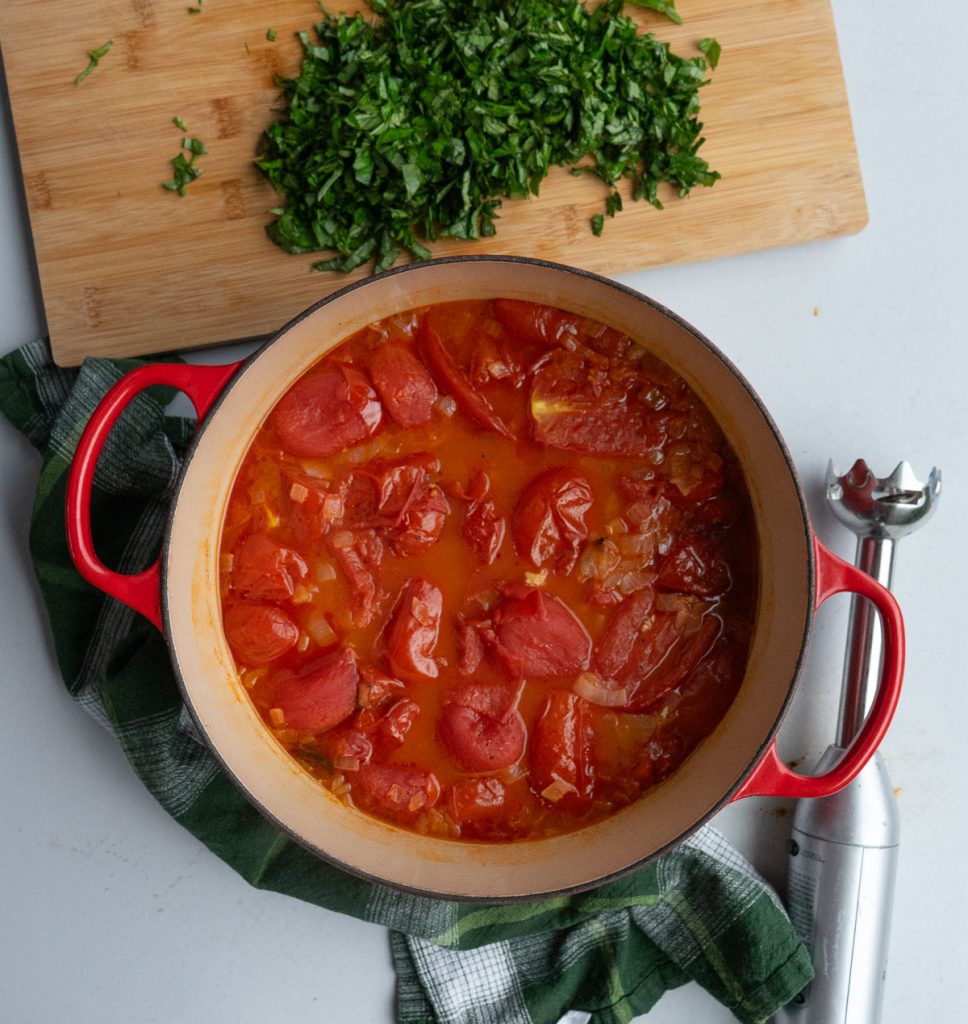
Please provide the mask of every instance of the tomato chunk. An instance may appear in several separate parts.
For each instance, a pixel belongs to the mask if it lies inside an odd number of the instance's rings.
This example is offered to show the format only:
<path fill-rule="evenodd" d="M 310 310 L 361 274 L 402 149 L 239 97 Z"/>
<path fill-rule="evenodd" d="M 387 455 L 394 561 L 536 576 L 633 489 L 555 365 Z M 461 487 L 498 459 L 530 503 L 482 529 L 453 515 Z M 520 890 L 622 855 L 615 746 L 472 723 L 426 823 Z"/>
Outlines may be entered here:
<path fill-rule="evenodd" d="M 647 710 L 659 702 L 683 682 L 713 647 L 722 629 L 722 621 L 716 615 L 707 615 L 703 619 L 698 630 L 690 637 L 681 639 L 669 652 L 661 665 L 640 679 L 630 696 L 626 710 L 635 712 Z"/>
<path fill-rule="evenodd" d="M 548 345 L 574 344 L 578 331 L 578 317 L 554 307 L 523 300 L 497 299 L 492 306 L 495 318 L 517 339 Z"/>
<path fill-rule="evenodd" d="M 231 575 L 232 589 L 250 599 L 262 601 L 286 601 L 293 595 L 296 583 L 308 574 L 308 566 L 300 554 L 263 533 L 257 533 L 249 536 L 235 552 Z"/>
<path fill-rule="evenodd" d="M 354 533 L 335 534 L 329 541 L 334 559 L 350 586 L 352 595 L 352 604 L 350 608 L 341 610 L 340 616 L 347 626 L 354 628 L 367 626 L 373 619 L 379 605 L 385 596 L 380 583 L 379 574 L 384 551 L 383 544 L 374 531 L 361 531 Z"/>
<path fill-rule="evenodd" d="M 590 806 L 594 793 L 596 770 L 593 758 L 593 738 L 590 706 L 581 698 L 569 691 L 556 690 L 549 694 L 533 730 L 531 745 L 531 763 L 530 780 L 533 791 L 547 801 L 572 813 L 582 813 Z"/>
<path fill-rule="evenodd" d="M 446 695 L 444 708 L 438 723 L 438 735 L 445 748 L 458 765 L 470 772 L 491 772 L 506 768 L 520 759 L 526 746 L 526 727 L 517 707 L 519 689 L 500 685 L 488 686 L 474 682 L 455 688 Z"/>
<path fill-rule="evenodd" d="M 511 529 L 513 541 L 518 554 L 539 568 L 547 566 L 557 573 L 566 574 L 574 567 L 582 544 L 589 534 L 584 518 L 593 501 L 591 486 L 587 480 L 564 467 L 554 467 L 538 475 L 525 488 L 518 499 L 511 516 Z"/>
<path fill-rule="evenodd" d="M 382 420 L 382 407 L 376 394 L 361 372 L 349 366 L 337 364 L 299 380 L 282 398 L 273 411 L 272 418 L 281 444 L 288 452 L 299 457 L 318 458 L 333 454 L 366 438 L 375 432 Z"/>
<path fill-rule="evenodd" d="M 410 580 L 404 585 L 391 617 L 384 639 L 385 648 L 391 668 L 404 681 L 412 682 L 427 678 L 436 678 L 439 670 L 433 655 L 438 639 L 443 602 L 441 591 L 426 580 L 418 577 Z"/>
<path fill-rule="evenodd" d="M 430 420 L 434 403 L 437 398 L 437 389 L 432 377 L 421 361 L 405 348 L 399 345 L 386 343 L 375 352 L 370 364 L 370 372 L 377 390 L 389 414 L 398 425 L 405 427 L 425 425 Z"/>
<path fill-rule="evenodd" d="M 658 448 L 665 436 L 662 422 L 639 396 L 650 382 L 635 370 L 595 366 L 578 353 L 559 350 L 535 373 L 530 398 L 530 411 L 535 439 L 550 447 L 587 453 L 638 456 L 646 455 Z"/>
<path fill-rule="evenodd" d="M 499 779 L 490 777 L 463 780 L 452 785 L 447 794 L 454 818 L 459 823 L 468 823 L 477 822 L 493 816 L 503 808 L 506 796 L 506 789 Z"/>
<path fill-rule="evenodd" d="M 654 594 L 651 588 L 646 588 L 625 598 L 612 615 L 604 631 L 595 656 L 595 669 L 604 679 L 618 679 L 628 665 L 636 643 L 647 623 L 652 610 Z"/>
<path fill-rule="evenodd" d="M 477 425 L 509 438 L 513 435 L 484 396 L 475 391 L 443 342 L 442 324 L 438 324 L 432 316 L 428 315 L 422 321 L 419 334 L 422 351 L 431 370 L 439 383 L 454 399 L 465 414 Z"/>
<path fill-rule="evenodd" d="M 302 731 L 322 732 L 347 719 L 355 709 L 359 676 L 356 656 L 352 649 L 341 648 L 306 666 L 297 673 L 285 672 L 274 685 L 273 704 L 283 711 L 286 726 Z"/>
<path fill-rule="evenodd" d="M 494 612 L 494 623 L 497 641 L 496 654 L 503 667 L 514 678 L 547 679 L 576 673 L 588 667 L 591 651 L 591 640 L 581 622 L 560 598 L 547 596 L 539 589 L 531 589 L 522 597 L 505 597 Z"/>
<path fill-rule="evenodd" d="M 474 550 L 483 564 L 490 565 L 497 557 L 506 532 L 505 519 L 499 514 L 493 500 L 476 501 L 466 510 L 462 526 L 462 535 Z"/>
<path fill-rule="evenodd" d="M 434 806 L 439 799 L 441 790 L 439 782 L 433 773 L 411 766 L 392 764 L 368 764 L 360 767 L 356 776 L 353 794 L 365 806 L 401 821 L 414 821 L 421 812 Z"/>
<path fill-rule="evenodd" d="M 420 707 L 416 702 L 408 698 L 402 698 L 390 706 L 383 716 L 379 726 L 379 734 L 384 741 L 395 745 L 402 744 L 414 721 L 420 715 Z"/>
<path fill-rule="evenodd" d="M 224 624 L 226 637 L 237 659 L 246 664 L 256 666 L 275 660 L 291 649 L 299 639 L 299 628 L 285 612 L 271 605 L 242 603 L 233 605 L 224 612 Z"/>
<path fill-rule="evenodd" d="M 656 583 L 661 588 L 704 597 L 711 597 L 724 593 L 730 586 L 730 568 L 711 537 L 692 536 L 678 539 L 659 567 Z"/>

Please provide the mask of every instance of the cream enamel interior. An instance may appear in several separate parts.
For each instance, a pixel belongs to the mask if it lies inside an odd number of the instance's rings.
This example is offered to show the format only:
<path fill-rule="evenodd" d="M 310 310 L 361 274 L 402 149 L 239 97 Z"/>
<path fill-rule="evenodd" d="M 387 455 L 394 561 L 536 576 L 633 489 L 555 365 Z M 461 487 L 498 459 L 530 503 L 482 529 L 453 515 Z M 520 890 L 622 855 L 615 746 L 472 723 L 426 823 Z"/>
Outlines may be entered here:
<path fill-rule="evenodd" d="M 771 424 L 734 370 L 692 330 L 635 294 L 594 277 L 539 263 L 487 259 L 423 264 L 343 292 L 288 327 L 237 376 L 203 430 L 179 487 L 163 569 L 163 594 L 170 645 L 190 705 L 209 742 L 252 800 L 303 844 L 350 869 L 404 887 L 461 898 L 515 898 L 583 887 L 635 865 L 685 837 L 723 802 L 756 761 L 777 726 L 793 686 L 810 620 L 811 596 L 809 528 L 795 480 Z M 686 378 L 718 418 L 742 463 L 752 495 L 760 544 L 761 576 L 757 628 L 742 690 L 720 726 L 670 779 L 612 818 L 575 834 L 548 840 L 490 845 L 461 843 L 418 836 L 375 820 L 342 805 L 287 755 L 266 729 L 239 682 L 221 629 L 217 564 L 221 524 L 236 471 L 255 431 L 290 384 L 325 352 L 363 326 L 399 311 L 436 302 L 501 296 L 541 301 L 603 321 L 642 342 Z"/>

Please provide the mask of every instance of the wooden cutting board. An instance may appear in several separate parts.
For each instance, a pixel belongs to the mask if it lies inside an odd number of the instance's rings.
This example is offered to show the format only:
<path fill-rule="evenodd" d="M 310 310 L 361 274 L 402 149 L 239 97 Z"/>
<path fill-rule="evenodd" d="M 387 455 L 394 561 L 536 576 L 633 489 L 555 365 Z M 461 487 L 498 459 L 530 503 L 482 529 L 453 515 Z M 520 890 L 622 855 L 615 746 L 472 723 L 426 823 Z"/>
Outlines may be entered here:
<path fill-rule="evenodd" d="M 302 49 L 293 35 L 318 21 L 318 8 L 309 0 L 203 0 L 200 14 L 189 15 L 187 0 L 74 0 L 67 8 L 56 0 L 5 0 L 0 6 L 0 36 L 52 348 L 59 363 L 76 364 L 86 356 L 146 354 L 267 334 L 321 297 L 360 276 L 312 273 L 313 256 L 290 256 L 275 247 L 263 232 L 277 198 L 252 165 L 257 143 L 279 101 L 273 75 L 296 73 Z M 630 201 L 598 239 L 589 230 L 590 217 L 602 209 L 602 185 L 555 170 L 535 200 L 504 203 L 497 236 L 479 244 L 438 244 L 435 253 L 508 253 L 556 260 L 608 274 L 777 246 L 855 232 L 866 224 L 867 213 L 829 0 L 678 0 L 683 26 L 629 5 L 628 11 L 682 55 L 693 55 L 696 41 L 712 35 L 721 42 L 724 56 L 701 95 L 707 158 L 723 180 L 682 200 L 669 194 L 664 211 Z M 183 135 L 171 122 L 177 114 L 208 147 L 203 175 L 182 198 L 161 188 Z M 111 38 L 113 47 L 85 82 L 73 84 L 91 51 Z M 354 12 L 364 5 L 347 1 L 341 9 Z"/>

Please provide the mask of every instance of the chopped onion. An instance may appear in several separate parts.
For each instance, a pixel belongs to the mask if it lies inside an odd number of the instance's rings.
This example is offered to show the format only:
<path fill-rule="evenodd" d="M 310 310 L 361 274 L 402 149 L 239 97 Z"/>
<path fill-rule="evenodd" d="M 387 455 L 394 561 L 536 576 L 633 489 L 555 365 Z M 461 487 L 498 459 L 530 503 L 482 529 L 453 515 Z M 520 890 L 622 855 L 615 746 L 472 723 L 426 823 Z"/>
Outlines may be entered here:
<path fill-rule="evenodd" d="M 427 802 L 427 795 L 423 792 L 416 792 L 410 799 L 408 803 L 408 809 L 411 813 L 419 810 L 425 806 Z"/>
<path fill-rule="evenodd" d="M 310 636 L 305 632 L 300 632 L 296 645 L 296 650 L 300 653 L 304 653 L 308 649 L 311 642 Z"/>
<path fill-rule="evenodd" d="M 314 577 L 319 583 L 329 582 L 335 579 L 337 575 L 335 567 L 330 563 L 325 561 L 321 561 L 316 563 L 314 570 Z"/>
<path fill-rule="evenodd" d="M 593 704 L 604 707 L 619 707 L 628 704 L 628 693 L 626 687 L 619 684 L 613 680 L 602 679 L 599 675 L 593 672 L 583 672 L 577 678 L 572 689 L 581 697 Z"/>
<path fill-rule="evenodd" d="M 635 526 L 640 526 L 650 518 L 656 505 L 644 500 L 639 500 L 629 507 L 625 513 L 625 517 L 629 522 Z"/>
<path fill-rule="evenodd" d="M 270 721 L 275 727 L 282 727 L 285 722 L 285 716 L 283 710 L 277 707 L 274 707 L 269 709 L 268 713 Z"/>
<path fill-rule="evenodd" d="M 306 631 L 315 643 L 322 648 L 328 646 L 336 641 L 337 636 L 323 612 L 317 612 L 310 616 L 306 624 Z"/>
<path fill-rule="evenodd" d="M 624 520 L 619 516 L 607 523 L 605 529 L 607 534 L 612 535 L 627 533 L 628 531 L 628 527 Z"/>
<path fill-rule="evenodd" d="M 303 503 L 309 495 L 308 487 L 295 481 L 291 486 L 289 496 L 291 500 L 299 504 Z"/>
<path fill-rule="evenodd" d="M 540 794 L 542 798 L 554 804 L 569 793 L 573 793 L 578 794 L 576 788 L 556 775 L 553 776 L 554 781 L 546 787 Z"/>
<path fill-rule="evenodd" d="M 293 605 L 300 605 L 310 603 L 313 598 L 313 592 L 303 584 L 298 584 L 294 590 L 291 599 Z"/>
<path fill-rule="evenodd" d="M 488 374 L 494 379 L 502 379 L 511 375 L 511 371 L 507 364 L 501 361 L 493 360 L 487 363 Z"/>
<path fill-rule="evenodd" d="M 457 402 L 451 395 L 442 395 L 436 403 L 442 413 L 448 417 L 452 417 L 457 412 Z"/>
<path fill-rule="evenodd" d="M 547 579 L 548 575 L 547 569 L 543 569 L 538 572 L 525 572 L 525 580 L 528 585 L 536 588 L 542 586 Z"/>
<path fill-rule="evenodd" d="M 338 756 L 333 759 L 333 764 L 334 768 L 340 771 L 346 771 L 355 772 L 359 771 L 360 765 L 360 761 L 359 757 L 353 756 Z"/>
<path fill-rule="evenodd" d="M 227 574 L 232 572 L 234 561 L 234 556 L 231 552 L 220 556 L 220 571 Z"/>
<path fill-rule="evenodd" d="M 304 461 L 300 464 L 302 470 L 306 475 L 316 479 L 330 479 L 332 475 L 332 471 L 328 465 L 323 465 L 317 462 L 308 461 Z"/>
<path fill-rule="evenodd" d="M 369 706 L 371 702 L 371 685 L 364 683 L 359 683 L 357 690 L 357 703 L 360 708 L 365 708 Z"/>
<path fill-rule="evenodd" d="M 590 543 L 586 546 L 579 561 L 577 569 L 577 577 L 581 582 L 592 578 L 602 580 L 614 571 L 621 561 L 621 555 L 617 546 L 614 541 L 607 539 Z"/>
<path fill-rule="evenodd" d="M 354 543 L 354 536 L 352 532 L 348 531 L 341 531 L 333 535 L 331 543 L 334 548 L 339 549 L 349 548 Z"/>
<path fill-rule="evenodd" d="M 327 494 L 322 503 L 321 510 L 321 515 L 323 519 L 334 520 L 341 518 L 344 512 L 342 497 L 337 494 Z"/>

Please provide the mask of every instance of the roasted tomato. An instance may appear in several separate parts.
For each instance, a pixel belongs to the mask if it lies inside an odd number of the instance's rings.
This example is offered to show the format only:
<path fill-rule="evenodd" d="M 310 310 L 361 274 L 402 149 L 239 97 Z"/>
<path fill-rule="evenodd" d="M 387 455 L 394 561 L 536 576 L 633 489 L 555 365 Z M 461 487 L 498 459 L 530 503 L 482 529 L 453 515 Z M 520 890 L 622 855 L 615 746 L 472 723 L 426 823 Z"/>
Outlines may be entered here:
<path fill-rule="evenodd" d="M 587 810 L 593 798 L 596 772 L 594 764 L 590 706 L 573 692 L 554 689 L 548 696 L 533 730 L 530 749 L 531 766 L 530 779 L 532 790 L 546 801 L 573 813 L 581 813 Z"/>
<path fill-rule="evenodd" d="M 246 665 L 255 666 L 273 661 L 289 651 L 296 643 L 299 637 L 299 628 L 285 612 L 273 605 L 241 603 L 228 607 L 224 614 L 224 626 L 227 639 L 237 659 Z"/>
<path fill-rule="evenodd" d="M 284 672 L 273 682 L 273 705 L 283 711 L 285 726 L 302 731 L 320 732 L 331 728 L 348 718 L 355 710 L 359 677 L 356 656 L 352 650 L 343 647 L 304 667 L 298 673 Z"/>
<path fill-rule="evenodd" d="M 587 668 L 591 652 L 591 641 L 583 625 L 560 598 L 546 596 L 540 589 L 523 589 L 523 596 L 506 596 L 494 611 L 493 620 L 497 643 L 495 651 L 499 661 L 512 678 L 546 679 L 573 674 Z"/>
<path fill-rule="evenodd" d="M 438 666 L 433 656 L 439 633 L 443 602 L 441 591 L 425 579 L 413 578 L 404 585 L 393 611 L 383 639 L 383 644 L 392 670 L 404 681 L 413 682 L 426 678 L 437 678 Z"/>
<path fill-rule="evenodd" d="M 408 698 L 402 698 L 391 705 L 384 714 L 378 728 L 381 739 L 385 742 L 395 745 L 402 744 L 414 721 L 420 715 L 420 707 L 416 702 Z"/>
<path fill-rule="evenodd" d="M 579 318 L 574 315 L 553 307 L 528 301 L 503 299 L 496 299 L 492 306 L 495 317 L 516 339 L 551 346 L 574 347 L 577 339 Z"/>
<path fill-rule="evenodd" d="M 371 529 L 356 532 L 342 531 L 330 537 L 330 548 L 334 559 L 350 586 L 352 595 L 352 604 L 350 608 L 341 610 L 340 617 L 347 626 L 354 628 L 364 627 L 372 621 L 381 602 L 385 596 L 380 583 L 379 574 L 384 552 L 384 547 L 378 535 Z"/>
<path fill-rule="evenodd" d="M 526 745 L 526 728 L 517 707 L 519 688 L 498 684 L 488 685 L 472 682 L 452 689 L 445 696 L 445 704 L 438 723 L 438 735 L 445 748 L 458 765 L 468 772 L 492 772 L 506 768 L 518 761 L 523 753 Z"/>
<path fill-rule="evenodd" d="M 308 566 L 300 554 L 263 533 L 249 535 L 234 554 L 231 576 L 232 589 L 244 597 L 259 601 L 287 601 L 293 594 L 297 583 L 308 574 Z"/>
<path fill-rule="evenodd" d="M 585 516 L 593 501 L 592 489 L 587 480 L 564 467 L 554 467 L 538 475 L 525 488 L 518 499 L 511 516 L 511 532 L 516 552 L 538 568 L 547 567 L 560 574 L 567 574 L 574 566 L 588 533 Z"/>
<path fill-rule="evenodd" d="M 382 422 L 382 407 L 376 394 L 362 373 L 350 366 L 335 364 L 301 379 L 284 395 L 273 411 L 272 418 L 280 442 L 285 450 L 298 457 L 319 458 L 333 454 L 372 435 Z"/>
<path fill-rule="evenodd" d="M 439 782 L 433 773 L 410 766 L 394 764 L 369 764 L 361 766 L 355 778 L 354 795 L 361 805 L 395 819 L 403 821 L 414 821 L 421 812 L 434 806 L 439 799 L 441 790 Z"/>
<path fill-rule="evenodd" d="M 422 362 L 403 346 L 387 342 L 376 350 L 370 363 L 370 373 L 386 409 L 395 422 L 403 427 L 419 426 L 429 422 L 437 395 L 437 390 L 432 377 Z"/>

